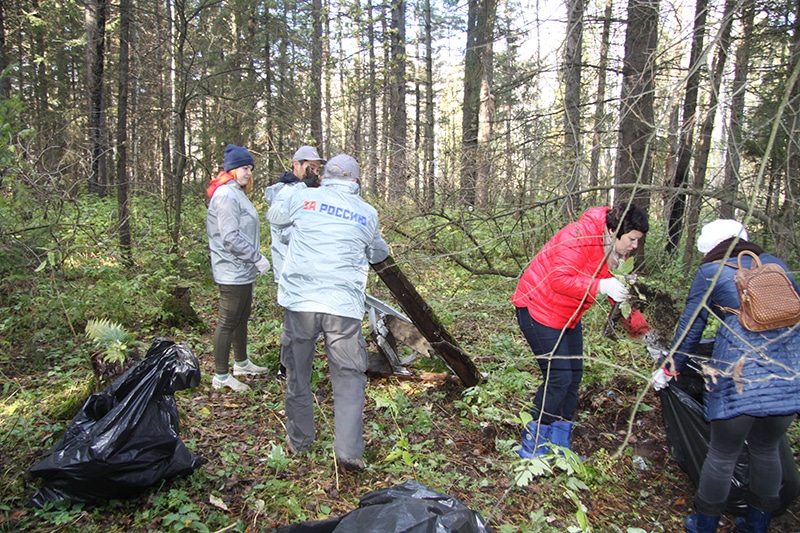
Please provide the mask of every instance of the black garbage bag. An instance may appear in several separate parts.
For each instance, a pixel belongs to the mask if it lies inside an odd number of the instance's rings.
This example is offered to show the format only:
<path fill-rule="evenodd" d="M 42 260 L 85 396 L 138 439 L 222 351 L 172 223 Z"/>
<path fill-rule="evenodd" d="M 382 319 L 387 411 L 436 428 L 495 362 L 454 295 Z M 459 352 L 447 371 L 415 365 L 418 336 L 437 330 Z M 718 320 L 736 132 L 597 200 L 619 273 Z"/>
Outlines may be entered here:
<path fill-rule="evenodd" d="M 479 513 L 472 511 L 455 498 L 435 491 L 415 481 L 408 481 L 394 487 L 374 491 L 367 494 L 360 500 L 358 508 L 339 518 L 301 523 L 278 528 L 272 533 L 426 533 L 430 532 L 443 533 L 491 533 L 491 529 L 487 526 Z"/>
<path fill-rule="evenodd" d="M 180 438 L 177 406 L 173 395 L 175 391 L 195 387 L 199 384 L 201 373 L 197 359 L 188 347 L 163 338 L 156 338 L 143 360 L 126 372 L 101 392 L 91 395 L 69 425 L 60 441 L 47 452 L 43 460 L 30 469 L 31 476 L 42 479 L 42 485 L 27 505 L 41 508 L 45 503 L 63 500 L 87 503 L 103 500 L 133 497 L 162 480 L 189 474 L 206 461 L 202 457 L 191 455 Z"/>
<path fill-rule="evenodd" d="M 688 475 L 694 485 L 698 486 L 703 463 L 707 454 L 710 441 L 710 425 L 704 418 L 702 393 L 704 385 L 701 369 L 702 358 L 692 357 L 678 379 L 673 381 L 670 386 L 659 392 L 668 443 L 672 457 Z M 785 435 L 780 444 L 781 462 L 783 477 L 780 493 L 781 506 L 775 515 L 782 514 L 800 494 L 800 475 L 788 439 Z M 748 449 L 746 444 L 738 459 L 731 482 L 731 489 L 727 502 L 726 513 L 744 516 L 747 512 L 746 498 L 750 475 Z M 712 343 L 703 343 L 702 353 L 710 356 L 713 347 Z"/>

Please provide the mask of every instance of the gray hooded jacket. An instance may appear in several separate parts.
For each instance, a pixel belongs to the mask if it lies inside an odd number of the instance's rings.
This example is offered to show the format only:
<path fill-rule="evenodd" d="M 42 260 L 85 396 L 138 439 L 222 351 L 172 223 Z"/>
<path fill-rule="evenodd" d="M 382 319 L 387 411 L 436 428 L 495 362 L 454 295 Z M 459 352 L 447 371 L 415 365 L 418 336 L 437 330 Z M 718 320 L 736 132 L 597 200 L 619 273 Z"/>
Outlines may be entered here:
<path fill-rule="evenodd" d="M 214 193 L 209 203 L 206 224 L 210 251 L 212 271 L 215 283 L 223 285 L 245 285 L 255 282 L 259 272 L 255 264 L 263 257 L 260 251 L 260 234 L 258 213 L 237 182 L 232 180 L 219 187 Z"/>
<path fill-rule="evenodd" d="M 275 196 L 266 218 L 272 226 L 291 230 L 291 237 L 278 287 L 278 301 L 281 306 L 296 312 L 319 312 L 361 320 L 364 316 L 366 283 L 369 265 L 383 261 L 389 254 L 388 246 L 380 235 L 377 211 L 360 197 L 358 184 L 350 180 L 323 178 L 320 188 L 309 188 L 302 184 L 284 188 Z"/>

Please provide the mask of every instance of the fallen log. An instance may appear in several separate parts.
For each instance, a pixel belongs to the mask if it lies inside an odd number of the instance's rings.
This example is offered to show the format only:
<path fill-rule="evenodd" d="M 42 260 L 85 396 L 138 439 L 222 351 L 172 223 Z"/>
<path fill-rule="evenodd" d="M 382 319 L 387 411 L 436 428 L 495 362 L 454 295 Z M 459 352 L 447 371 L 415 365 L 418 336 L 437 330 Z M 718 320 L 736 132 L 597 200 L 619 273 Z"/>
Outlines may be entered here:
<path fill-rule="evenodd" d="M 456 341 L 445 328 L 435 315 L 432 309 L 417 291 L 413 284 L 408 280 L 390 255 L 386 260 L 371 266 L 392 293 L 404 311 L 427 340 L 436 352 L 460 379 L 465 386 L 470 387 L 478 384 L 481 380 L 480 373 L 469 356 L 461 350 Z"/>

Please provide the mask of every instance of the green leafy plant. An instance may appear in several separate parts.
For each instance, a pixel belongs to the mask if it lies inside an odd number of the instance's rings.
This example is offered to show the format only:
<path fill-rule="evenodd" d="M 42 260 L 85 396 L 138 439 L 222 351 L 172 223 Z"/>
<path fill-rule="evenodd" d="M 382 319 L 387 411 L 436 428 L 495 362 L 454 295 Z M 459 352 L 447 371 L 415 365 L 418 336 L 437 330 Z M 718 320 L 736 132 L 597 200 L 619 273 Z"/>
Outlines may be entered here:
<path fill-rule="evenodd" d="M 61 527 L 78 519 L 84 512 L 83 508 L 85 504 L 79 503 L 73 504 L 67 500 L 60 500 L 55 502 L 46 502 L 41 509 L 38 509 L 34 512 L 35 516 L 55 526 Z"/>
<path fill-rule="evenodd" d="M 103 358 L 106 363 L 124 363 L 130 350 L 132 349 L 136 350 L 144 345 L 138 342 L 133 334 L 125 329 L 122 325 L 111 321 L 107 319 L 88 320 L 85 330 L 87 337 L 92 341 L 96 348 L 103 352 Z"/>
<path fill-rule="evenodd" d="M 629 257 L 615 268 L 611 270 L 611 274 L 624 284 L 636 294 L 636 298 L 640 300 L 646 300 L 645 296 L 640 292 L 636 286 L 638 276 L 633 273 L 634 265 L 634 257 Z M 624 301 L 619 304 L 620 313 L 626 318 L 630 316 L 632 309 L 630 301 Z"/>
<path fill-rule="evenodd" d="M 267 465 L 275 469 L 276 473 L 279 473 L 287 469 L 291 461 L 282 446 L 274 444 L 272 444 L 271 450 L 266 459 Z"/>
<path fill-rule="evenodd" d="M 209 529 L 200 519 L 193 504 L 184 504 L 179 508 L 177 512 L 169 513 L 162 518 L 162 524 L 169 527 L 171 531 L 180 531 L 184 530 L 195 531 L 203 533 L 208 533 Z"/>

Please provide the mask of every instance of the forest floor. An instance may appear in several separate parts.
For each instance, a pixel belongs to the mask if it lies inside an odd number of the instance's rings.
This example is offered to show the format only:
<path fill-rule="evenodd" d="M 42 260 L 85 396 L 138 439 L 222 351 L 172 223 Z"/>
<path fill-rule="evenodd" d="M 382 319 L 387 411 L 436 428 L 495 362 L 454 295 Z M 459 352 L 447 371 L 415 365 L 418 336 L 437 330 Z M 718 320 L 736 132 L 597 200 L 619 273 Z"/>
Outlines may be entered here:
<path fill-rule="evenodd" d="M 523 394 L 464 404 L 465 389 L 457 378 L 444 372 L 414 371 L 411 377 L 370 377 L 365 407 L 366 470 L 359 472 L 340 472 L 332 458 L 332 393 L 322 355 L 315 380 L 318 437 L 307 456 L 284 455 L 283 383 L 273 375 L 249 380 L 252 391 L 242 394 L 212 389 L 211 332 L 199 336 L 196 351 L 204 374 L 200 387 L 175 394 L 181 419 L 181 437 L 193 453 L 202 456 L 207 462 L 188 477 L 175 479 L 126 502 L 70 512 L 62 516 L 23 507 L 21 503 L 35 491 L 36 481 L 27 479 L 0 517 L 0 531 L 264 531 L 287 525 L 341 516 L 353 510 L 368 492 L 413 480 L 453 497 L 480 514 L 494 531 L 506 533 L 534 531 L 580 531 L 580 510 L 585 511 L 585 532 L 681 532 L 684 517 L 691 512 L 694 488 L 688 476 L 670 456 L 659 399 L 651 388 L 643 397 L 642 408 L 630 424 L 631 410 L 642 390 L 642 383 L 621 373 L 609 380 L 584 380 L 573 438 L 574 451 L 586 458 L 583 474 L 560 470 L 533 478 L 526 487 L 516 481 L 522 461 L 512 452 L 519 435 L 519 425 L 503 418 L 476 423 L 469 413 L 469 406 L 491 411 L 491 402 L 512 404 L 519 413 L 530 399 Z M 772 533 L 800 533 L 800 498 L 772 522 Z M 13 465 L 0 458 L 4 470 L 23 472 L 39 461 L 45 448 L 16 450 Z M 36 387 L 43 375 L 6 375 L 24 387 Z M 482 335 L 480 324 L 461 324 L 462 339 Z M 727 515 L 719 531 L 732 531 L 732 516 Z M 488 355 L 472 358 L 479 368 L 489 363 Z M 586 483 L 584 488 L 574 488 L 575 477 Z M 212 315 L 203 320 L 213 324 Z"/>

